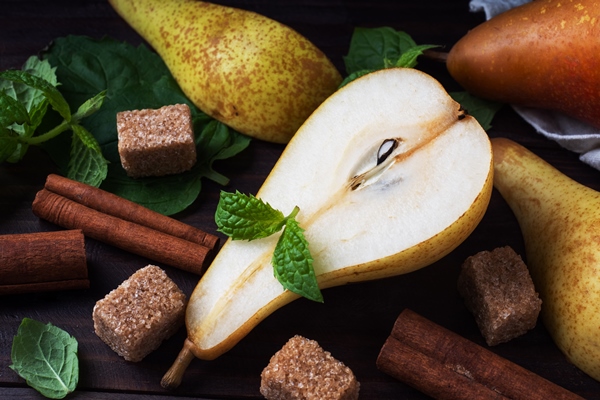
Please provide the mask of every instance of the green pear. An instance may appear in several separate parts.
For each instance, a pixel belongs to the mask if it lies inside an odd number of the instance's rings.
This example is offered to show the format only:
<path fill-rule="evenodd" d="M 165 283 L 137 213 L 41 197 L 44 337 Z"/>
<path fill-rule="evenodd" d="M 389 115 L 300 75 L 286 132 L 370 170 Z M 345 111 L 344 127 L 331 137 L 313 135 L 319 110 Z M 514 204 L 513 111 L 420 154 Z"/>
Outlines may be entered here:
<path fill-rule="evenodd" d="M 447 68 L 456 81 L 473 94 L 480 97 L 510 104 L 557 111 L 584 121 L 600 128 L 600 27 L 600 2 L 593 0 L 537 0 L 512 9 L 494 17 L 471 30 L 452 47 L 447 58 Z"/>
<path fill-rule="evenodd" d="M 571 179 L 522 146 L 506 138 L 492 139 L 494 162 L 494 184 L 514 212 L 521 228 L 526 248 L 526 259 L 536 288 L 543 302 L 541 313 L 542 319 L 556 344 L 571 362 L 595 379 L 600 380 L 600 193 Z"/>
<path fill-rule="evenodd" d="M 433 77 L 414 69 L 392 68 L 368 74 L 343 87 L 324 102 L 305 122 L 287 146 L 256 196 L 287 215 L 297 206 L 300 210 L 296 217 L 308 242 L 319 287 L 323 288 L 409 273 L 437 261 L 454 249 L 470 235 L 486 212 L 493 186 L 491 145 L 487 134 L 473 117 L 468 116 Z M 186 314 L 187 339 L 178 359 L 163 380 L 163 386 L 177 386 L 184 370 L 193 357 L 211 360 L 229 350 L 260 322 L 279 308 L 298 298 L 296 294 L 284 289 L 274 275 L 271 259 L 278 237 L 274 235 L 265 239 L 249 241 L 227 240 L 189 298 Z"/>
<path fill-rule="evenodd" d="M 188 98 L 204 112 L 238 131 L 253 137 L 276 143 L 287 143 L 302 123 L 341 83 L 341 75 L 328 58 L 312 43 L 293 29 L 257 13 L 195 0 L 108 0 L 113 7 L 159 54 Z"/>

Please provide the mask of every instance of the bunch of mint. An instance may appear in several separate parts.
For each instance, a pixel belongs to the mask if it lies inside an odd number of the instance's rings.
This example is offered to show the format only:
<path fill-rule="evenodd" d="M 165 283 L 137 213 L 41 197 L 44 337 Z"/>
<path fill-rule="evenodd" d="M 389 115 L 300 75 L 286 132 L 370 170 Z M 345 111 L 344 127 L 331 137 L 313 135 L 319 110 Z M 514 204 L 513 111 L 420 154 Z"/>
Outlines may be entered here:
<path fill-rule="evenodd" d="M 71 178 L 97 187 L 106 178 L 108 162 L 103 156 L 98 143 L 92 134 L 80 124 L 81 120 L 99 110 L 106 96 L 106 91 L 101 91 L 81 104 L 76 113 L 72 114 L 70 106 L 57 88 L 57 81 L 54 68 L 46 61 L 42 61 L 35 57 L 30 57 L 22 70 L 11 70 L 0 72 L 0 161 L 16 162 L 22 159 L 31 145 L 39 145 L 69 130 L 73 132 L 71 139 L 67 176 Z M 50 106 L 63 119 L 59 124 L 42 133 L 37 132 Z"/>

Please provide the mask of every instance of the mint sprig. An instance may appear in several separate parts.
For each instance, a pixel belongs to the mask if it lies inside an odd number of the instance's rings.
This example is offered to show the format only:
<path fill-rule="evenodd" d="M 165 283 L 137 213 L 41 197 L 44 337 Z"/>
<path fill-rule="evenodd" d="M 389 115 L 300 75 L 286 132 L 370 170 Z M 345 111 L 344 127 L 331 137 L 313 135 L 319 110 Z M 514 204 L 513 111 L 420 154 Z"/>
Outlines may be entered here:
<path fill-rule="evenodd" d="M 313 259 L 310 253 L 308 243 L 301 228 L 295 218 L 300 209 L 296 206 L 289 215 L 285 216 L 281 211 L 274 209 L 271 205 L 252 195 L 246 195 L 239 192 L 232 193 L 221 191 L 220 198 L 215 215 L 215 220 L 219 231 L 236 240 L 253 240 L 268 237 L 284 228 L 282 233 L 278 240 L 271 260 L 274 268 L 274 275 L 284 288 L 314 301 L 323 302 L 323 298 L 319 288 L 313 266 Z"/>
<path fill-rule="evenodd" d="M 71 154 L 77 157 L 70 160 L 67 176 L 97 187 L 106 178 L 108 162 L 104 158 L 97 140 L 79 123 L 82 119 L 98 111 L 102 105 L 107 91 L 102 91 L 82 104 L 74 115 L 72 114 L 69 105 L 57 87 L 56 75 L 48 62 L 31 57 L 22 70 L 9 70 L 0 72 L 0 162 L 17 162 L 22 159 L 31 145 L 39 145 L 48 141 L 68 130 L 72 130 Z M 58 113 L 63 122 L 43 133 L 37 132 L 49 107 Z"/>
<path fill-rule="evenodd" d="M 46 397 L 54 399 L 62 399 L 68 394 L 74 391 L 77 385 L 79 376 L 79 365 L 77 355 L 78 342 L 64 330 L 50 324 L 45 324 L 25 317 L 19 327 L 12 344 L 11 359 L 12 363 L 11 368 L 26 380 L 27 384 Z"/>

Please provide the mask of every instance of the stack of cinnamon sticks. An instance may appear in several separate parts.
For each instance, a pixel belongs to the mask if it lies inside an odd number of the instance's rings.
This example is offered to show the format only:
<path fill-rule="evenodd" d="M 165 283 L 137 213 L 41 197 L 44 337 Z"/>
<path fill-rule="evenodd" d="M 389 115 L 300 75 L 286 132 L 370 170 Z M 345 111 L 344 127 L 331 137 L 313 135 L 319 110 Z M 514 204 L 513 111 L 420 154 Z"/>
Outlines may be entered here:
<path fill-rule="evenodd" d="M 582 400 L 582 398 L 567 390 L 467 339 L 407 309 L 402 312 L 397 319 L 390 335 L 381 350 L 377 360 L 377 366 L 380 370 L 436 399 L 453 400 L 489 399 L 536 400 Z"/>
<path fill-rule="evenodd" d="M 34 215 L 67 229 L 63 231 L 0 235 L 0 295 L 71 289 L 81 289 L 89 287 L 84 236 L 103 242 L 155 261 L 197 274 L 202 274 L 217 250 L 219 238 L 194 227 L 158 213 L 111 193 L 52 173 L 47 178 L 44 188 L 37 193 L 32 208 Z"/>
<path fill-rule="evenodd" d="M 80 229 L 85 236 L 108 244 L 155 261 L 201 275 L 216 251 L 219 240 L 217 236 L 209 234 L 189 225 L 158 213 L 111 193 L 52 173 L 47 178 L 44 188 L 37 193 L 32 207 L 34 215 L 67 229 Z"/>

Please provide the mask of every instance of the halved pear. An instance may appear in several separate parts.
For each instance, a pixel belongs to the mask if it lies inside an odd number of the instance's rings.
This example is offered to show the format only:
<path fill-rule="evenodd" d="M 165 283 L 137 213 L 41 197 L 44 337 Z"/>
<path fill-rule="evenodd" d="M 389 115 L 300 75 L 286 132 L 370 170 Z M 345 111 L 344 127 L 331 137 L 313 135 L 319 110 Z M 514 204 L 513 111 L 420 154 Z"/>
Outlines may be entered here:
<path fill-rule="evenodd" d="M 314 269 L 321 288 L 408 273 L 437 261 L 464 241 L 479 223 L 488 206 L 493 184 L 492 151 L 488 136 L 474 118 L 466 114 L 434 78 L 418 70 L 395 68 L 371 73 L 345 86 L 325 101 L 302 126 L 288 145 L 256 196 L 288 215 L 296 205 L 301 209 L 296 219 L 304 229 L 314 261 Z M 252 241 L 227 241 L 196 287 L 189 301 L 186 314 L 188 337 L 177 361 L 163 379 L 163 386 L 177 386 L 183 371 L 194 356 L 209 361 L 229 350 L 263 319 L 299 296 L 284 289 L 274 276 L 271 259 L 278 235 Z"/>

